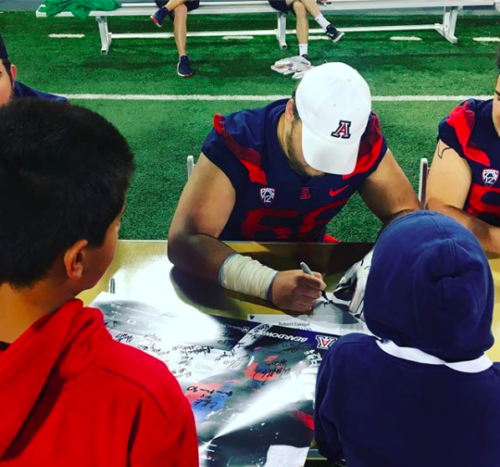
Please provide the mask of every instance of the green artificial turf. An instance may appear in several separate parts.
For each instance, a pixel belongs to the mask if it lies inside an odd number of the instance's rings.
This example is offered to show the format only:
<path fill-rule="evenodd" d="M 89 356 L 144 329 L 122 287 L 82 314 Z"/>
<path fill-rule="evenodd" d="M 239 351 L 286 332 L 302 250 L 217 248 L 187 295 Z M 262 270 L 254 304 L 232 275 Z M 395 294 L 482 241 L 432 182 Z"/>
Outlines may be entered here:
<path fill-rule="evenodd" d="M 250 41 L 215 38 L 192 38 L 189 42 L 189 52 L 197 75 L 188 81 L 178 78 L 175 70 L 176 54 L 173 40 L 116 40 L 108 56 L 100 55 L 100 42 L 96 22 L 91 18 L 82 22 L 76 19 L 36 19 L 33 12 L 4 12 L 0 17 L 0 29 L 8 45 L 12 60 L 19 65 L 19 80 L 39 89 L 57 93 L 263 95 L 289 95 L 297 83 L 268 69 L 276 60 L 296 53 L 295 39 L 289 35 L 289 51 L 280 50 L 275 37 L 257 37 Z M 496 76 L 495 57 L 498 44 L 473 42 L 472 37 L 499 36 L 499 16 L 460 17 L 457 34 L 461 42 L 454 46 L 432 31 L 400 33 L 350 33 L 337 45 L 324 41 L 310 41 L 310 56 L 314 63 L 341 60 L 357 68 L 366 78 L 375 96 L 414 95 L 469 95 L 492 94 Z M 211 127 L 213 114 L 230 112 L 266 104 L 253 102 L 175 102 L 78 100 L 74 102 L 100 112 L 117 126 L 128 139 L 136 155 L 138 169 L 128 197 L 128 208 L 124 218 L 121 236 L 127 239 L 165 239 L 181 191 L 186 181 L 186 155 L 198 155 L 204 139 Z M 414 186 L 418 185 L 418 166 L 421 157 L 432 158 L 438 123 L 459 102 L 375 102 L 374 109 L 379 115 L 390 147 Z M 355 196 L 328 229 L 342 241 L 373 241 L 381 225 Z M 190 30 L 270 29 L 275 27 L 274 15 L 220 16 L 207 15 L 189 17 Z M 432 23 L 439 19 L 435 16 L 383 17 L 358 15 L 339 17 L 336 23 L 340 27 L 357 26 Z M 113 32 L 155 31 L 147 18 L 112 18 L 108 21 Z M 84 39 L 52 39 L 47 36 L 52 33 L 84 33 Z M 394 35 L 421 36 L 422 42 L 395 42 L 388 39 Z"/>
<path fill-rule="evenodd" d="M 257 37 L 253 41 L 229 40 L 218 38 L 192 38 L 189 42 L 189 53 L 197 73 L 196 80 L 180 80 L 175 73 L 176 53 L 173 39 L 139 39 L 115 40 L 107 57 L 100 54 L 100 43 L 96 21 L 92 17 L 85 21 L 68 18 L 36 19 L 33 12 L 11 13 L 6 12 L 0 16 L 0 29 L 7 40 L 12 58 L 22 66 L 20 78 L 50 91 L 70 93 L 100 92 L 104 93 L 189 94 L 281 94 L 289 92 L 292 85 L 290 80 L 270 72 L 269 67 L 275 60 L 297 53 L 294 36 L 288 36 L 289 48 L 286 52 L 281 50 L 273 36 Z M 460 18 L 457 34 L 461 42 L 453 46 L 434 31 L 399 33 L 350 33 L 336 46 L 327 41 L 310 41 L 310 57 L 315 64 L 337 60 L 347 62 L 361 71 L 377 95 L 461 93 L 491 93 L 491 78 L 487 72 L 495 72 L 494 56 L 497 44 L 472 42 L 472 37 L 499 36 L 500 19 L 500 15 L 488 17 L 467 16 Z M 240 16 L 192 16 L 189 20 L 189 30 L 271 29 L 275 27 L 275 17 L 268 15 L 250 15 L 244 21 Z M 384 17 L 360 16 L 339 16 L 338 26 L 394 25 L 403 23 L 418 24 L 430 24 L 440 19 L 435 16 Z M 158 32 L 147 17 L 134 18 L 109 18 L 109 25 L 112 32 Z M 50 33 L 84 33 L 84 39 L 48 39 Z M 388 39 L 394 35 L 415 35 L 424 39 L 420 42 L 393 42 Z M 171 25 L 167 22 L 163 29 L 171 31 Z"/>
<path fill-rule="evenodd" d="M 57 93 L 263 95 L 289 95 L 296 84 L 289 79 L 271 72 L 269 68 L 274 61 L 296 53 L 295 38 L 288 36 L 289 50 L 281 51 L 274 37 L 256 37 L 251 41 L 198 38 L 189 40 L 189 51 L 196 73 L 194 79 L 182 80 L 175 73 L 176 54 L 173 40 L 120 40 L 113 43 L 109 56 L 100 55 L 100 41 L 95 20 L 80 21 L 75 19 L 36 19 L 33 12 L 0 13 L 0 30 L 8 45 L 12 60 L 20 67 L 19 80 L 39 89 Z M 381 33 L 350 33 L 337 46 L 325 41 L 310 41 L 310 56 L 314 64 L 338 60 L 356 67 L 370 83 L 373 94 L 379 96 L 404 95 L 470 95 L 493 94 L 497 44 L 473 42 L 472 37 L 499 36 L 500 15 L 488 17 L 461 16 L 457 32 L 460 42 L 454 47 L 435 32 Z M 252 102 L 148 102 L 79 100 L 74 102 L 100 112 L 117 126 L 128 139 L 135 153 L 138 169 L 128 196 L 128 206 L 120 236 L 127 239 L 165 239 L 181 191 L 186 181 L 186 155 L 199 153 L 204 138 L 210 129 L 213 113 L 226 113 L 265 104 Z M 416 189 L 418 182 L 418 169 L 420 157 L 431 158 L 434 150 L 437 124 L 458 102 L 375 102 L 374 109 L 379 115 L 390 147 Z M 355 196 L 330 227 L 328 231 L 343 241 L 373 241 L 381 225 Z M 275 27 L 274 15 L 251 15 L 247 18 L 209 15 L 189 17 L 189 30 L 271 29 Z M 334 23 L 340 27 L 432 23 L 440 18 L 433 16 L 383 17 L 358 15 L 343 16 Z M 112 32 L 156 32 L 148 18 L 113 18 L 109 21 Z M 84 33 L 84 39 L 49 39 L 50 33 Z M 422 42 L 393 42 L 388 39 L 394 35 L 414 35 L 422 38 Z M 308 462 L 307 466 L 329 466 L 327 462 Z"/>
<path fill-rule="evenodd" d="M 217 112 L 228 113 L 246 107 L 254 107 L 260 104 L 253 102 L 141 102 L 79 101 L 79 103 L 99 112 L 115 124 L 128 137 L 136 156 L 138 169 L 128 197 L 128 206 L 122 229 L 122 237 L 129 239 L 158 239 L 165 238 L 178 198 L 187 178 L 186 169 L 186 155 L 191 154 L 198 155 L 204 138 L 211 128 L 213 114 Z M 437 124 L 455 104 L 449 102 L 435 103 L 400 103 L 378 102 L 374 106 L 380 117 L 383 129 L 390 147 L 414 186 L 418 186 L 418 168 L 421 156 L 431 159 L 434 150 Z M 367 209 L 359 198 L 354 197 L 332 223 L 328 231 L 343 241 L 361 241 L 374 240 L 379 228 L 379 223 Z"/>

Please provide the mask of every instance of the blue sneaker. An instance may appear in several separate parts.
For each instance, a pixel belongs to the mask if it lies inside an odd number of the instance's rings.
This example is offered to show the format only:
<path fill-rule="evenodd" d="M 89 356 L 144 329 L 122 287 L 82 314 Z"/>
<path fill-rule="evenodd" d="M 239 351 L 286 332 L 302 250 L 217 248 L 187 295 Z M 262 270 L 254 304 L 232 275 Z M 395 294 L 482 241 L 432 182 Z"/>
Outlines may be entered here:
<path fill-rule="evenodd" d="M 179 76 L 186 78 L 191 77 L 193 74 L 192 69 L 191 71 L 189 60 L 187 56 L 181 56 L 178 63 L 177 70 Z"/>
<path fill-rule="evenodd" d="M 159 8 L 155 13 L 155 14 L 150 17 L 153 22 L 157 27 L 161 28 L 165 19 L 168 15 L 169 13 L 168 9 L 164 8 Z"/>
<path fill-rule="evenodd" d="M 329 25 L 326 32 L 327 36 L 335 43 L 339 41 L 344 37 L 345 33 L 343 32 L 338 31 L 336 28 L 331 25 Z"/>

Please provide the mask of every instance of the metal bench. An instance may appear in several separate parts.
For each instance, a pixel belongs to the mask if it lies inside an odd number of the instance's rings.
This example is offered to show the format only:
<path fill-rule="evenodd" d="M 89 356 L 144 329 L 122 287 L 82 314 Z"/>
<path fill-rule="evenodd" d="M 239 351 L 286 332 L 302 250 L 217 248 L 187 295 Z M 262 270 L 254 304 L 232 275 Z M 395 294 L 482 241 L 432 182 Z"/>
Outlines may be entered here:
<path fill-rule="evenodd" d="M 465 7 L 472 7 L 495 6 L 500 12 L 500 0 L 333 0 L 320 8 L 325 13 L 340 11 L 372 11 L 393 9 L 404 10 L 418 10 L 424 8 L 443 8 L 443 17 L 442 22 L 433 24 L 417 25 L 379 26 L 340 28 L 346 32 L 401 31 L 435 30 L 453 44 L 459 42 L 455 34 L 459 11 Z M 272 13 L 277 16 L 277 28 L 273 30 L 189 32 L 188 37 L 255 36 L 275 35 L 282 49 L 287 48 L 286 34 L 295 34 L 295 30 L 286 30 L 287 14 L 278 12 L 271 7 L 266 0 L 240 0 L 238 1 L 226 1 L 200 2 L 200 8 L 190 13 L 195 15 L 214 14 L 241 14 Z M 153 33 L 111 33 L 108 26 L 108 17 L 135 16 L 150 16 L 158 9 L 154 3 L 123 3 L 121 7 L 111 12 L 99 11 L 90 12 L 90 16 L 95 17 L 98 23 L 101 41 L 101 53 L 107 54 L 109 50 L 113 39 L 173 38 L 173 32 Z M 72 17 L 71 12 L 64 12 L 57 15 L 59 17 Z M 36 17 L 47 17 L 39 8 L 36 13 Z M 314 29 L 310 32 L 314 34 L 324 32 L 320 29 Z"/>

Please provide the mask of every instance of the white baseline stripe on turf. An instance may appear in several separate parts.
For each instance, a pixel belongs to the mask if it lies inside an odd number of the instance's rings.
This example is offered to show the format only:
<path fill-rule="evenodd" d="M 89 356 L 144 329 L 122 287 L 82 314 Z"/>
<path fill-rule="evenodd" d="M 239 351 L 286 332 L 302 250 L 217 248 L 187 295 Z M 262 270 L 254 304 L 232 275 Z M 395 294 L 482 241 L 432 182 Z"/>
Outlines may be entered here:
<path fill-rule="evenodd" d="M 389 39 L 392 41 L 422 41 L 422 38 L 415 36 L 394 36 Z"/>
<path fill-rule="evenodd" d="M 85 37 L 85 34 L 49 34 L 49 37 L 52 38 L 81 38 Z"/>
<path fill-rule="evenodd" d="M 291 96 L 275 95 L 152 95 L 130 94 L 121 95 L 113 94 L 61 94 L 71 100 L 119 100 L 142 101 L 273 101 Z"/>
<path fill-rule="evenodd" d="M 222 40 L 253 40 L 254 38 L 254 36 L 247 35 L 249 36 L 223 36 Z"/>
<path fill-rule="evenodd" d="M 473 38 L 474 41 L 479 42 L 500 42 L 500 38 L 498 37 L 479 37 L 477 38 Z"/>
<path fill-rule="evenodd" d="M 428 96 L 422 95 L 424 96 L 373 96 L 372 99 L 373 101 L 384 102 L 419 102 L 460 101 L 464 101 L 468 99 L 472 98 L 480 100 L 487 100 L 492 98 L 492 95 L 488 96 L 472 96 L 468 95 L 448 96 Z"/>
<path fill-rule="evenodd" d="M 134 94 L 60 94 L 71 100 L 105 100 L 128 101 L 255 101 L 270 102 L 276 100 L 291 97 L 288 95 L 156 95 Z M 448 96 L 439 95 L 435 96 L 426 95 L 416 96 L 403 96 L 373 96 L 372 100 L 376 102 L 416 102 L 463 101 L 472 98 L 483 100 L 487 100 L 492 98 L 492 96 L 472 96 L 468 95 Z"/>

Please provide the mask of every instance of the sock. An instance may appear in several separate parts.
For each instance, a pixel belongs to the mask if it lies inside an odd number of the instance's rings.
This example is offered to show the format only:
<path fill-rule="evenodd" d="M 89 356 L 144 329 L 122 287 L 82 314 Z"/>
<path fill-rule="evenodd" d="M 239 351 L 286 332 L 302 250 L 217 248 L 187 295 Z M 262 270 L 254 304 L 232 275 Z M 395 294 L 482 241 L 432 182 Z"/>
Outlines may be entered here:
<path fill-rule="evenodd" d="M 328 27 L 331 23 L 321 14 L 314 18 L 315 20 L 326 33 Z"/>
<path fill-rule="evenodd" d="M 307 43 L 305 44 L 299 44 L 299 55 L 302 56 L 307 55 L 308 53 L 308 45 Z"/>

